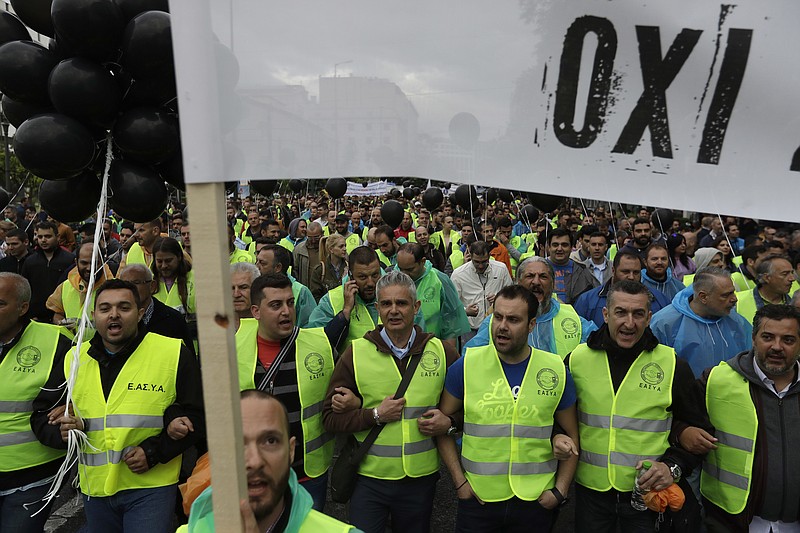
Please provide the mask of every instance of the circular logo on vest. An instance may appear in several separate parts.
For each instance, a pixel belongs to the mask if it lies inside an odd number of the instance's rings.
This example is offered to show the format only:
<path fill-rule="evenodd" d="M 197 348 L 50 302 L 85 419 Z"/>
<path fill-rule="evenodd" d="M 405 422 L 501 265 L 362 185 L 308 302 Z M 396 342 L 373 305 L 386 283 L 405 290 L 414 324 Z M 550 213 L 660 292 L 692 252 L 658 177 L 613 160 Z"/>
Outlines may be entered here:
<path fill-rule="evenodd" d="M 434 372 L 440 369 L 441 362 L 439 356 L 435 353 L 431 351 L 427 351 L 423 353 L 423 354 L 419 364 L 426 372 Z"/>
<path fill-rule="evenodd" d="M 321 373 L 324 369 L 324 360 L 322 356 L 318 353 L 312 352 L 305 357 L 304 362 L 305 367 L 308 372 L 315 375 Z"/>
<path fill-rule="evenodd" d="M 36 366 L 41 361 L 41 353 L 35 346 L 28 346 L 23 348 L 17 353 L 16 358 L 17 362 L 20 366 L 28 368 Z"/>
<path fill-rule="evenodd" d="M 568 317 L 561 320 L 561 327 L 564 332 L 569 335 L 575 335 L 579 330 L 579 324 L 573 319 Z"/>
<path fill-rule="evenodd" d="M 422 296 L 424 300 L 428 301 L 433 299 L 435 295 L 435 288 L 431 286 L 431 287 L 426 288 Z"/>
<path fill-rule="evenodd" d="M 664 371 L 657 363 L 651 362 L 644 366 L 641 372 L 641 377 L 644 382 L 650 385 L 658 385 L 663 381 L 664 377 Z"/>
<path fill-rule="evenodd" d="M 552 369 L 548 368 L 544 368 L 537 373 L 536 379 L 538 384 L 542 389 L 547 390 L 552 390 L 556 388 L 559 381 L 557 373 Z"/>

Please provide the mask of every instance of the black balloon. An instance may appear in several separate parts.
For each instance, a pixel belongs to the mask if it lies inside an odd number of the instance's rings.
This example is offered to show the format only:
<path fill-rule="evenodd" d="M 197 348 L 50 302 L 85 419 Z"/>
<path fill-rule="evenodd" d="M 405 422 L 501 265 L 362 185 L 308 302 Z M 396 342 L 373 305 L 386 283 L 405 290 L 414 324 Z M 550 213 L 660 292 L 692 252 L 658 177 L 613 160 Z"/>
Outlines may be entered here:
<path fill-rule="evenodd" d="M 288 184 L 289 188 L 294 192 L 296 193 L 300 193 L 303 189 L 305 185 L 303 181 L 299 179 L 291 179 Z"/>
<path fill-rule="evenodd" d="M 404 210 L 402 205 L 395 200 L 388 200 L 381 206 L 381 217 L 383 221 L 394 229 L 400 226 L 404 216 Z"/>
<path fill-rule="evenodd" d="M 160 109 L 153 107 L 140 107 L 125 112 L 117 119 L 113 132 L 114 140 L 122 153 L 130 159 L 147 164 L 156 164 L 164 162 L 171 158 L 177 151 L 180 145 L 178 121 L 175 117 Z"/>
<path fill-rule="evenodd" d="M 117 77 L 123 96 L 122 109 L 126 110 L 142 106 L 163 106 L 176 98 L 177 92 L 175 78 L 173 72 L 153 77 L 141 77 L 134 79 L 127 73 L 123 73 Z"/>
<path fill-rule="evenodd" d="M 17 101 L 45 105 L 49 102 L 47 89 L 49 75 L 58 62 L 56 56 L 42 45 L 29 41 L 12 41 L 0 46 L 0 92 Z"/>
<path fill-rule="evenodd" d="M 185 190 L 185 182 L 184 177 L 182 155 L 180 149 L 179 151 L 168 161 L 156 167 L 156 169 L 163 179 L 168 183 L 182 190 Z"/>
<path fill-rule="evenodd" d="M 658 208 L 652 213 L 651 218 L 653 224 L 664 232 L 670 232 L 672 224 L 675 218 L 672 210 L 664 208 Z"/>
<path fill-rule="evenodd" d="M 498 195 L 501 200 L 507 203 L 509 203 L 513 202 L 513 195 L 510 190 L 503 189 L 499 189 L 498 191 Z"/>
<path fill-rule="evenodd" d="M 441 206 L 444 200 L 444 196 L 440 188 L 435 187 L 431 187 L 424 192 L 422 196 L 422 202 L 425 207 L 429 210 L 434 210 Z"/>
<path fill-rule="evenodd" d="M 343 197 L 347 190 L 347 181 L 343 178 L 331 178 L 327 180 L 325 188 L 331 198 L 336 199 Z"/>
<path fill-rule="evenodd" d="M 55 219 L 61 222 L 77 222 L 82 221 L 91 216 L 96 210 L 101 194 L 101 183 L 95 173 L 90 171 L 86 171 L 78 176 L 64 180 L 56 181 L 46 180 L 42 182 L 39 192 L 39 199 L 43 210 Z"/>
<path fill-rule="evenodd" d="M 527 193 L 528 201 L 537 208 L 546 213 L 551 213 L 558 208 L 562 201 L 562 197 L 545 194 L 535 193 Z"/>
<path fill-rule="evenodd" d="M 395 188 L 393 188 L 389 191 L 389 195 L 395 198 L 398 198 L 402 196 L 402 194 L 399 189 Z"/>
<path fill-rule="evenodd" d="M 237 191 L 238 187 L 238 181 L 228 181 L 224 182 L 225 185 L 225 189 L 227 193 L 233 193 Z"/>
<path fill-rule="evenodd" d="M 136 16 L 126 25 L 122 41 L 122 65 L 135 77 L 145 77 L 168 73 L 173 70 L 173 54 L 171 34 L 171 22 L 170 15 L 162 11 L 147 11 Z"/>
<path fill-rule="evenodd" d="M 11 4 L 15 12 L 26 25 L 35 31 L 49 37 L 55 36 L 51 16 L 51 7 L 54 0 L 11 0 Z"/>
<path fill-rule="evenodd" d="M 60 114 L 48 113 L 32 117 L 23 123 L 17 130 L 13 143 L 15 152 L 21 164 L 35 175 L 48 179 L 61 179 L 76 176 L 91 164 L 95 151 L 95 143 L 90 133 L 80 122 Z"/>
<path fill-rule="evenodd" d="M 455 115 L 451 120 L 449 124 L 449 130 L 450 138 L 458 145 L 466 150 L 473 150 L 480 136 L 480 124 L 477 118 L 473 114 L 466 112 L 462 112 Z"/>
<path fill-rule="evenodd" d="M 403 197 L 408 200 L 412 200 L 415 197 L 414 192 L 412 188 L 405 188 L 402 192 Z"/>
<path fill-rule="evenodd" d="M 404 188 L 408 188 L 412 186 L 412 182 L 409 180 L 405 180 L 402 185 L 403 185 Z"/>
<path fill-rule="evenodd" d="M 528 204 L 523 207 L 521 213 L 521 218 L 524 223 L 530 225 L 534 223 L 538 220 L 540 213 L 538 209 L 532 205 Z"/>
<path fill-rule="evenodd" d="M 168 0 L 115 0 L 116 3 L 122 11 L 124 18 L 127 21 L 144 12 L 153 10 L 169 12 Z"/>
<path fill-rule="evenodd" d="M 38 114 L 45 113 L 54 111 L 51 107 L 15 101 L 6 95 L 2 95 L 2 111 L 10 123 L 17 129 L 26 119 Z"/>
<path fill-rule="evenodd" d="M 491 205 L 492 204 L 498 199 L 498 190 L 494 188 L 490 188 L 485 191 L 486 196 L 486 200 L 487 204 Z"/>
<path fill-rule="evenodd" d="M 448 190 L 452 187 L 452 184 L 448 182 L 444 182 L 442 186 L 443 189 Z"/>
<path fill-rule="evenodd" d="M 4 11 L 0 11 L 0 44 L 4 44 L 8 42 L 20 40 L 30 40 L 31 38 L 29 33 L 22 21 L 10 12 Z"/>
<path fill-rule="evenodd" d="M 479 198 L 474 187 L 464 184 L 458 186 L 454 194 L 454 196 L 456 203 L 468 211 L 473 210 L 477 210 L 479 207 Z"/>
<path fill-rule="evenodd" d="M 370 183 L 365 182 L 363 184 L 362 182 L 362 187 L 365 188 L 367 188 L 369 184 Z"/>
<path fill-rule="evenodd" d="M 166 208 L 168 201 L 168 191 L 163 181 L 158 174 L 146 166 L 117 159 L 112 162 L 108 180 L 109 194 L 109 203 L 116 213 L 125 219 L 141 223 L 150 221 L 160 216 Z"/>
<path fill-rule="evenodd" d="M 414 195 L 415 196 L 419 196 L 421 193 L 422 192 L 420 188 L 415 186 L 411 188 L 413 189 Z"/>
<path fill-rule="evenodd" d="M 49 81 L 49 94 L 51 102 L 60 113 L 70 116 L 97 128 L 106 129 L 113 124 L 121 101 L 120 91 L 114 78 L 108 69 L 93 61 L 79 57 L 63 60 L 53 69 Z"/>
<path fill-rule="evenodd" d="M 256 181 L 250 181 L 250 189 L 255 192 L 262 195 L 267 196 L 272 195 L 276 189 L 278 184 L 277 180 L 260 180 Z"/>
<path fill-rule="evenodd" d="M 57 35 L 57 39 L 78 55 L 101 61 L 105 61 L 113 58 L 117 55 L 125 22 L 122 12 L 114 1 L 106 0 L 53 0 L 51 11 L 52 22 Z"/>

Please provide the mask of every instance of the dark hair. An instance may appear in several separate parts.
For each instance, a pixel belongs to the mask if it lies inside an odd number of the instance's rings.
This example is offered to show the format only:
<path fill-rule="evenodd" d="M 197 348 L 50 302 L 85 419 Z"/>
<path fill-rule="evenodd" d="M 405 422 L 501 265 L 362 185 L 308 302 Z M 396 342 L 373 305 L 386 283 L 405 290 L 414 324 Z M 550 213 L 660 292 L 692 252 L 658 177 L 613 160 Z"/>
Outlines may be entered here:
<path fill-rule="evenodd" d="M 426 259 L 425 252 L 423 246 L 417 243 L 413 243 L 409 242 L 404 244 L 399 247 L 398 253 L 403 252 L 407 253 L 413 256 L 415 262 L 418 263 Z"/>
<path fill-rule="evenodd" d="M 36 224 L 35 228 L 38 232 L 38 230 L 48 230 L 48 229 L 53 231 L 54 235 L 58 236 L 58 226 L 53 222 L 45 220 Z"/>
<path fill-rule="evenodd" d="M 162 222 L 160 217 L 147 222 L 147 223 L 158 228 L 160 232 L 163 228 Z"/>
<path fill-rule="evenodd" d="M 619 265 L 621 261 L 622 257 L 626 257 L 636 259 L 639 263 L 642 269 L 645 267 L 644 262 L 641 256 L 633 252 L 629 251 L 624 251 L 620 250 L 615 256 L 613 262 L 613 267 L 616 269 Z"/>
<path fill-rule="evenodd" d="M 386 236 L 390 241 L 395 239 L 394 230 L 389 225 L 385 225 L 378 226 L 375 231 L 375 236 L 382 235 Z"/>
<path fill-rule="evenodd" d="M 28 242 L 29 238 L 25 230 L 20 229 L 16 227 L 15 229 L 9 230 L 6 235 L 6 239 L 13 237 L 19 238 L 21 242 Z"/>
<path fill-rule="evenodd" d="M 765 249 L 776 248 L 783 250 L 785 248 L 784 244 L 780 241 L 776 240 L 773 240 L 769 242 L 764 244 Z"/>
<path fill-rule="evenodd" d="M 87 222 L 83 224 L 78 229 L 79 233 L 93 234 L 95 232 L 96 228 L 96 224 L 93 222 Z"/>
<path fill-rule="evenodd" d="M 133 223 L 129 221 L 125 221 L 120 224 L 120 231 L 123 229 L 128 229 L 132 231 L 132 232 L 135 231 L 135 227 Z"/>
<path fill-rule="evenodd" d="M 685 251 L 681 253 L 676 257 L 675 253 L 677 249 L 681 244 L 685 244 L 685 237 L 681 234 L 675 234 L 667 237 L 667 247 L 670 259 L 672 260 L 673 264 L 681 263 L 685 268 L 689 269 L 689 258 Z"/>
<path fill-rule="evenodd" d="M 765 319 L 772 320 L 779 320 L 792 319 L 797 322 L 798 330 L 800 333 L 800 311 L 792 305 L 778 304 L 764 306 L 755 313 L 753 320 L 753 338 L 755 338 L 763 320 Z"/>
<path fill-rule="evenodd" d="M 280 229 L 280 225 L 278 221 L 273 218 L 269 218 L 262 222 L 260 226 L 260 230 L 264 230 L 265 231 L 267 230 L 269 226 L 278 226 Z"/>
<path fill-rule="evenodd" d="M 162 278 L 157 266 L 156 255 L 159 252 L 170 253 L 174 255 L 178 258 L 178 267 L 176 273 L 175 281 L 178 286 L 178 293 L 184 309 L 188 312 L 188 306 L 189 292 L 187 282 L 187 275 L 191 268 L 191 264 L 185 259 L 181 245 L 176 239 L 169 237 L 164 238 L 158 237 L 153 246 L 153 259 L 151 267 L 155 280 L 160 282 Z"/>
<path fill-rule="evenodd" d="M 744 248 L 741 253 L 742 260 L 744 265 L 746 265 L 748 260 L 753 260 L 755 261 L 758 257 L 758 255 L 765 253 L 767 249 L 764 245 L 751 245 Z"/>
<path fill-rule="evenodd" d="M 503 216 L 496 219 L 497 227 L 500 228 L 504 228 L 513 226 L 513 224 L 510 218 L 505 216 Z"/>
<path fill-rule="evenodd" d="M 528 320 L 534 319 L 537 315 L 539 303 L 534 294 L 529 289 L 517 284 L 512 284 L 504 287 L 496 293 L 495 302 L 498 298 L 502 298 L 510 300 L 521 299 L 527 304 L 528 312 Z"/>
<path fill-rule="evenodd" d="M 134 300 L 138 309 L 141 308 L 142 303 L 141 302 L 138 291 L 135 285 L 127 281 L 114 278 L 106 281 L 97 288 L 95 295 L 95 307 L 97 301 L 99 301 L 101 293 L 107 290 L 115 290 L 120 289 L 129 290 L 133 294 Z"/>
<path fill-rule="evenodd" d="M 281 264 L 282 268 L 282 273 L 286 274 L 293 265 L 293 261 L 291 253 L 287 249 L 280 245 L 276 244 L 267 244 L 258 252 L 260 253 L 266 250 L 273 252 L 273 264 Z"/>
<path fill-rule="evenodd" d="M 622 280 L 611 285 L 610 289 L 607 295 L 607 303 L 610 303 L 614 294 L 619 293 L 631 295 L 639 295 L 643 294 L 647 296 L 647 310 L 649 311 L 653 297 L 651 292 L 645 285 L 638 281 L 626 280 Z"/>
<path fill-rule="evenodd" d="M 636 218 L 635 218 L 632 225 L 631 224 L 631 228 L 635 228 L 636 225 L 643 224 L 647 224 L 652 227 L 652 222 L 647 218 L 642 217 L 638 217 Z"/>
<path fill-rule="evenodd" d="M 485 241 L 480 241 L 477 240 L 469 245 L 470 254 L 474 256 L 475 255 L 483 256 L 484 255 L 488 255 L 490 251 L 489 246 Z"/>
<path fill-rule="evenodd" d="M 481 231 L 485 231 L 484 230 L 487 225 L 492 227 L 493 231 L 497 229 L 497 225 L 495 222 L 495 220 L 490 217 L 485 220 L 481 225 Z"/>
<path fill-rule="evenodd" d="M 547 236 L 547 244 L 549 247 L 554 237 L 563 237 L 565 236 L 569 238 L 570 244 L 572 246 L 574 246 L 575 242 L 573 234 L 569 231 L 565 229 L 560 228 L 556 228 L 549 232 Z"/>
<path fill-rule="evenodd" d="M 590 234 L 590 239 L 593 238 L 603 238 L 607 246 L 609 244 L 608 240 L 608 236 L 607 233 L 604 233 L 599 231 L 595 231 Z"/>
<path fill-rule="evenodd" d="M 595 236 L 594 234 L 599 232 L 598 227 L 594 225 L 590 225 L 586 226 L 582 226 L 578 231 L 577 236 L 579 239 L 587 235 L 590 237 Z"/>
<path fill-rule="evenodd" d="M 250 289 L 250 293 L 251 305 L 259 306 L 265 296 L 263 291 L 267 288 L 284 289 L 288 288 L 291 289 L 292 285 L 291 281 L 287 275 L 283 273 L 276 274 L 269 274 L 261 275 L 252 282 Z"/>
<path fill-rule="evenodd" d="M 348 264 L 350 269 L 354 268 L 357 265 L 367 266 L 379 261 L 377 253 L 371 248 L 367 246 L 358 246 L 351 251 L 348 257 Z"/>

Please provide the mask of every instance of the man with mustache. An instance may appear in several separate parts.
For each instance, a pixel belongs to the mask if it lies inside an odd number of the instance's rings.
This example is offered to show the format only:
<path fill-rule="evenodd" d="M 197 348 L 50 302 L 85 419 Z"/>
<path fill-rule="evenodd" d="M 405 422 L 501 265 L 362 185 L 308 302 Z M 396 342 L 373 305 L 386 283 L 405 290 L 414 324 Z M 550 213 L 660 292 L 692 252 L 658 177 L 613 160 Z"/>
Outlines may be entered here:
<path fill-rule="evenodd" d="M 256 390 L 244 390 L 241 395 L 241 408 L 244 443 L 244 457 L 248 487 L 248 499 L 241 502 L 240 507 L 245 533 L 252 533 L 296 531 L 326 533 L 330 532 L 345 533 L 357 530 L 312 508 L 313 500 L 305 489 L 298 483 L 296 474 L 291 467 L 295 457 L 296 437 L 291 435 L 289 417 L 286 407 L 275 397 L 265 392 Z M 188 524 L 178 529 L 179 533 L 197 532 L 210 533 L 215 531 L 211 504 L 212 487 L 208 487 L 193 503 Z"/>
<path fill-rule="evenodd" d="M 332 349 L 322 328 L 300 329 L 296 326 L 295 299 L 290 278 L 283 273 L 261 275 L 255 279 L 250 287 L 251 319 L 241 318 L 236 338 L 240 390 L 255 388 L 275 394 L 290 411 L 291 431 L 296 447 L 293 466 L 300 484 L 312 495 L 315 509 L 322 511 L 324 506 L 327 483 L 327 473 L 333 453 L 333 436 L 323 430 L 321 418 L 321 408 L 333 370 L 334 362 Z"/>
<path fill-rule="evenodd" d="M 800 453 L 796 445 L 800 438 L 800 410 L 798 376 L 800 352 L 800 311 L 792 306 L 777 304 L 766 306 L 756 312 L 753 321 L 753 347 L 704 372 L 701 382 L 705 389 L 705 398 L 696 404 L 699 409 L 707 411 L 715 431 L 708 432 L 696 427 L 674 428 L 682 446 L 696 453 L 707 453 L 701 476 L 700 487 L 706 511 L 706 525 L 709 532 L 745 532 L 797 531 L 800 527 L 800 480 L 793 472 Z"/>
<path fill-rule="evenodd" d="M 582 342 L 585 342 L 591 332 L 598 328 L 594 323 L 579 316 L 572 306 L 560 302 L 553 297 L 554 278 L 553 267 L 544 258 L 533 256 L 522 261 L 517 268 L 517 283 L 532 292 L 539 303 L 535 326 L 528 336 L 528 344 L 537 349 L 557 354 L 564 358 Z M 491 341 L 490 335 L 492 319 L 491 314 L 481 323 L 478 333 L 465 345 L 465 349 L 472 347 L 488 345 Z"/>

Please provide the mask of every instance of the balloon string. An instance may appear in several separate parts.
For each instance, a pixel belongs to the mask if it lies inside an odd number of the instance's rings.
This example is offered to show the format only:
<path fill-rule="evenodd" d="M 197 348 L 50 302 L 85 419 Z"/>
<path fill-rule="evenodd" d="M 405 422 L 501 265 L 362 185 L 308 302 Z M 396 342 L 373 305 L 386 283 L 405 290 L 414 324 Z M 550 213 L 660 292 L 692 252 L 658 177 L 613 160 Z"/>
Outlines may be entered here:
<path fill-rule="evenodd" d="M 20 193 L 28 181 L 32 173 L 28 172 L 25 177 L 22 183 L 15 194 L 11 197 L 8 203 L 4 206 L 3 210 L 4 210 L 12 205 L 14 201 Z"/>
<path fill-rule="evenodd" d="M 80 356 L 86 333 L 91 321 L 89 316 L 95 282 L 95 276 L 91 275 L 87 285 L 86 293 L 73 346 L 68 357 L 72 357 L 69 375 L 62 387 L 66 385 L 66 406 L 65 417 L 69 412 L 80 363 Z M 84 431 L 73 429 L 68 432 L 67 453 L 46 495 L 35 503 L 44 502 L 42 506 L 34 515 L 42 511 L 57 495 L 63 482 L 72 466 L 77 462 L 80 455 L 88 448 L 99 451 L 90 444 Z M 91 273 L 97 272 L 97 263 L 100 256 L 100 240 L 103 233 L 103 226 L 102 222 L 107 212 L 109 170 L 113 160 L 112 145 L 112 137 L 109 132 L 106 141 L 106 162 L 102 180 L 101 193 L 97 208 L 97 221 L 92 248 Z M 80 413 L 77 408 L 73 406 L 74 416 L 81 417 Z"/>

